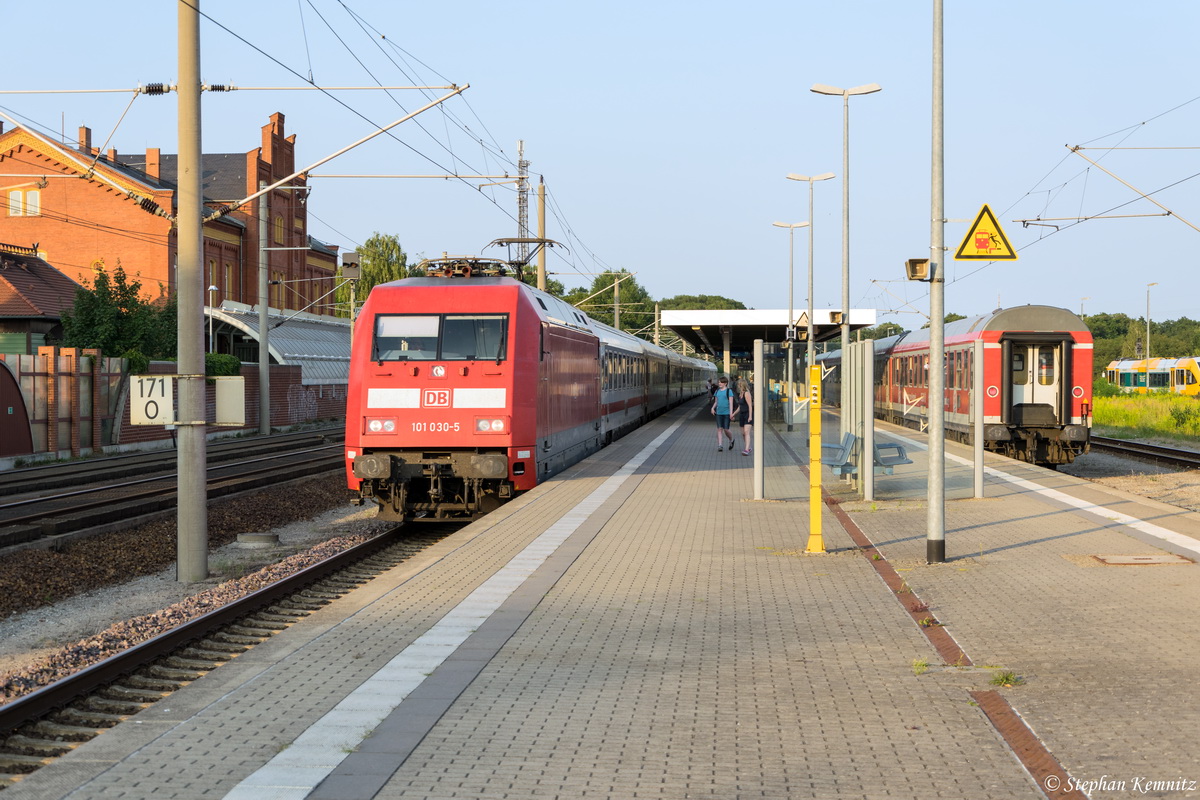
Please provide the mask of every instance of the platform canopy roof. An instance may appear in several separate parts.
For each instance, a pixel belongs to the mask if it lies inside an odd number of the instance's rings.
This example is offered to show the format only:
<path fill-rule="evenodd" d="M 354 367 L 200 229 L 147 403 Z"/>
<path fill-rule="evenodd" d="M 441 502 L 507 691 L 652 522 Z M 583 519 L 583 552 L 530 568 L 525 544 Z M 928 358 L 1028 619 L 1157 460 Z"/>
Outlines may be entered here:
<path fill-rule="evenodd" d="M 662 310 L 660 324 L 669 328 L 700 352 L 715 357 L 722 357 L 727 346 L 733 358 L 747 358 L 753 356 L 753 340 L 760 339 L 769 344 L 776 344 L 786 341 L 787 309 L 751 309 L 747 310 Z M 821 342 L 837 337 L 840 332 L 840 310 L 826 309 L 814 309 L 814 341 Z M 849 322 L 851 331 L 876 325 L 876 311 L 872 309 L 851 309 Z M 804 341 L 807 326 L 806 309 L 794 310 L 798 342 Z"/>
<path fill-rule="evenodd" d="M 348 379 L 350 355 L 350 325 L 347 319 L 270 309 L 268 318 L 267 345 L 273 363 L 302 366 L 302 384 L 345 384 Z M 216 308 L 205 308 L 205 315 L 211 314 L 217 325 L 222 324 L 241 332 L 245 340 L 259 341 L 259 308 L 228 301 Z"/>

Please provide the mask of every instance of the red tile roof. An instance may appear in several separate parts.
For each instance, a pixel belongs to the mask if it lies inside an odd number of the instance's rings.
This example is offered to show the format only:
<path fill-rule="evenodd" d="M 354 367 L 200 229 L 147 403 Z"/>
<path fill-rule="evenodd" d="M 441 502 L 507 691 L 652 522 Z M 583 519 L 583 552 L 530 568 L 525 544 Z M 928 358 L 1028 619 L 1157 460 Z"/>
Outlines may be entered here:
<path fill-rule="evenodd" d="M 0 243 L 0 317 L 37 318 L 60 318 L 62 311 L 72 309 L 76 290 L 79 285 L 36 255 L 36 249 Z"/>

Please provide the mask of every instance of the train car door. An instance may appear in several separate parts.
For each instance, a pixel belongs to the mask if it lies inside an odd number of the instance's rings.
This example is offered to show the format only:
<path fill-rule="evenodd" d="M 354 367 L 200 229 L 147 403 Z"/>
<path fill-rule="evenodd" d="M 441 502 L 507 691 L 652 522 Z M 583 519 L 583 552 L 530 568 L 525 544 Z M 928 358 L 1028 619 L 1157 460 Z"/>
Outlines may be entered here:
<path fill-rule="evenodd" d="M 1061 388 L 1064 383 L 1062 349 L 1061 343 L 1009 341 L 1004 343 L 1008 358 L 1011 422 L 1017 425 L 1053 425 L 1059 423 L 1058 415 L 1061 404 Z"/>

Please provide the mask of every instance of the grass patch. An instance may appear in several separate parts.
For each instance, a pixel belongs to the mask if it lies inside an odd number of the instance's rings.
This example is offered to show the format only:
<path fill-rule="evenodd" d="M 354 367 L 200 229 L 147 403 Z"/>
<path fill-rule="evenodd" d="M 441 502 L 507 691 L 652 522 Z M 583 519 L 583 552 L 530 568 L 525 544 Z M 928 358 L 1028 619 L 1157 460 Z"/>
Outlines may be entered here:
<path fill-rule="evenodd" d="M 1024 679 L 1017 675 L 1014 671 L 1003 670 L 995 672 L 990 682 L 991 685 L 1006 687 L 1018 686 L 1024 683 Z"/>
<path fill-rule="evenodd" d="M 1113 397 L 1094 397 L 1093 423 L 1094 433 L 1115 438 L 1159 438 L 1194 444 L 1194 440 L 1200 437 L 1200 399 L 1160 393 L 1153 393 L 1148 395 L 1125 394 Z"/>

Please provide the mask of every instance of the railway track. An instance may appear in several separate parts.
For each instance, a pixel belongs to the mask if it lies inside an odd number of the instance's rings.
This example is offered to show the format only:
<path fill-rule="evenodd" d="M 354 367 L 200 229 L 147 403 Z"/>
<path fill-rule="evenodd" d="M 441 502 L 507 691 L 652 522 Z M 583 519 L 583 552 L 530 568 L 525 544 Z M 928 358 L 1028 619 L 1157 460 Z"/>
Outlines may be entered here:
<path fill-rule="evenodd" d="M 1200 470 L 1200 452 L 1186 450 L 1138 442 L 1108 438 L 1092 435 L 1091 444 L 1093 449 L 1109 452 L 1136 459 Z"/>
<path fill-rule="evenodd" d="M 0 472 L 0 497 L 19 496 L 25 494 L 46 494 L 55 489 L 74 488 L 128 478 L 172 473 L 176 466 L 177 452 L 172 448 L 85 459 L 78 461 L 45 463 Z M 216 464 L 236 460 L 259 453 L 266 447 L 276 452 L 310 448 L 344 440 L 344 430 L 340 427 L 266 436 L 243 437 L 210 442 L 206 450 L 208 464 Z"/>
<path fill-rule="evenodd" d="M 414 526 L 399 527 L 256 592 L 0 707 L 0 790 L 8 786 L 166 696 L 234 658 L 329 603 L 419 553 L 461 526 L 448 524 L 424 524 L 413 534 Z"/>
<path fill-rule="evenodd" d="M 160 458 L 150 464 L 136 457 L 137 467 L 121 463 L 88 467 L 88 474 L 95 474 L 102 482 L 68 491 L 29 493 L 0 503 L 0 553 L 26 547 L 57 547 L 70 541 L 117 530 L 175 512 L 177 488 L 173 452 L 168 462 Z M 278 444 L 273 440 L 255 442 L 253 450 L 237 449 L 208 466 L 207 493 L 209 501 L 342 468 L 340 436 L 324 436 L 317 439 L 307 438 Z M 45 473 L 46 483 L 57 487 L 65 484 L 59 473 Z M 36 481 L 38 477 L 24 476 L 10 480 L 9 486 Z M 146 476 L 114 483 L 114 476 L 132 474 Z M 66 465 L 68 474 L 80 482 L 83 474 Z M 71 484 L 68 476 L 65 485 L 78 487 L 79 482 Z M 271 450 L 263 456 L 264 444 Z"/>

